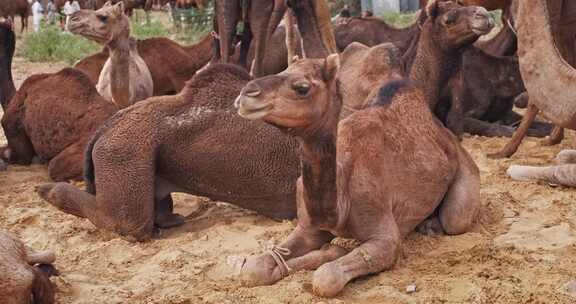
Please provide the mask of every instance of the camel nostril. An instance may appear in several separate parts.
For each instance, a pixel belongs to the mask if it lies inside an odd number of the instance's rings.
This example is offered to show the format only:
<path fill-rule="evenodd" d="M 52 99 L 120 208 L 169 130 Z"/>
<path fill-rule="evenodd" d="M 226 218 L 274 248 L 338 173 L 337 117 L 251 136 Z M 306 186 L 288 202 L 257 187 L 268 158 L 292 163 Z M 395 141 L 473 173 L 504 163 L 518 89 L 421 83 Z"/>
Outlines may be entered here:
<path fill-rule="evenodd" d="M 250 97 L 255 97 L 259 96 L 262 92 L 260 88 L 257 84 L 251 82 L 250 84 L 249 82 L 243 90 L 242 95 Z"/>

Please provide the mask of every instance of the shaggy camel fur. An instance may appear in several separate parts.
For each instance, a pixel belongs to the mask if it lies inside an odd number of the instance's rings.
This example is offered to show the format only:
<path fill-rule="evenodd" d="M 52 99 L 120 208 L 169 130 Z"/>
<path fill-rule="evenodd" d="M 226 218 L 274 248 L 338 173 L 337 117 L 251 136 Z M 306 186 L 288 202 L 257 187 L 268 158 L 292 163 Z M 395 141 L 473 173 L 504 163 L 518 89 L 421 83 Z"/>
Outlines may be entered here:
<path fill-rule="evenodd" d="M 152 76 L 154 90 L 153 96 L 173 95 L 181 91 L 185 84 L 196 72 L 209 63 L 212 57 L 211 51 L 213 40 L 212 35 L 207 35 L 197 43 L 189 46 L 183 46 L 172 40 L 162 37 L 152 38 L 138 41 L 138 52 L 148 67 Z M 75 67 L 87 74 L 95 85 L 98 81 L 102 68 L 109 57 L 106 47 L 104 50 L 91 56 L 87 57 L 76 63 Z"/>
<path fill-rule="evenodd" d="M 117 110 L 116 105 L 101 97 L 85 74 L 77 70 L 68 68 L 57 73 L 51 74 L 40 74 L 34 75 L 25 80 L 6 108 L 2 121 L 2 125 L 8 142 L 8 152 L 2 157 L 7 157 L 9 162 L 29 166 L 34 156 L 38 156 L 41 160 L 48 161 L 49 176 L 56 181 L 62 181 L 81 178 L 83 169 L 83 152 L 88 141 L 98 127 Z"/>
<path fill-rule="evenodd" d="M 109 230 L 124 236 L 129 240 L 147 240 L 153 236 L 154 226 L 169 227 L 184 223 L 182 217 L 172 213 L 172 192 L 185 192 L 235 204 L 274 218 L 291 218 L 295 216 L 295 181 L 298 175 L 297 143 L 276 129 L 260 122 L 249 122 L 239 117 L 233 110 L 233 101 L 251 77 L 238 66 L 216 64 L 195 75 L 181 93 L 175 96 L 155 97 L 119 112 L 98 131 L 87 148 L 85 169 L 86 173 L 87 193 L 67 183 L 46 184 L 39 188 L 39 195 L 62 211 L 87 218 L 99 228 Z"/>
<path fill-rule="evenodd" d="M 341 107 L 339 85 L 335 78 L 338 67 L 338 55 L 332 55 L 324 60 L 303 60 L 292 65 L 283 73 L 254 80 L 244 88 L 238 100 L 240 116 L 252 120 L 262 120 L 296 137 L 300 143 L 302 169 L 297 192 L 298 223 L 296 228 L 280 246 L 271 248 L 269 253 L 243 261 L 240 271 L 243 282 L 248 285 L 269 285 L 296 271 L 304 269 L 316 269 L 312 283 L 314 292 L 319 296 L 332 297 L 338 294 L 348 282 L 358 277 L 390 269 L 398 257 L 402 239 L 428 218 L 432 217 L 428 223 L 440 227 L 448 234 L 459 234 L 467 231 L 476 215 L 480 204 L 480 181 L 478 168 L 453 135 L 438 124 L 430 111 L 424 93 L 406 81 L 393 81 L 381 87 L 369 108 L 354 113 L 339 122 Z M 336 236 L 357 239 L 361 244 L 350 252 L 330 243 Z"/>
<path fill-rule="evenodd" d="M 513 179 L 520 181 L 542 181 L 550 184 L 571 187 L 576 187 L 576 150 L 562 150 L 556 157 L 556 165 L 544 167 L 524 166 L 514 165 L 510 166 L 506 173 Z"/>
<path fill-rule="evenodd" d="M 163 102 L 155 104 L 156 98 L 133 106 L 131 110 L 119 113 L 97 132 L 87 150 L 86 165 L 87 194 L 67 183 L 48 184 L 39 188 L 39 195 L 63 211 L 87 218 L 99 228 L 111 230 L 134 240 L 144 240 L 151 237 L 153 226 L 168 227 L 183 223 L 179 216 L 172 214 L 171 192 L 185 192 L 231 203 L 277 218 L 289 218 L 295 215 L 295 184 L 299 170 L 297 143 L 274 128 L 260 123 L 250 123 L 231 112 L 232 102 L 250 78 L 236 66 L 215 65 L 198 73 L 180 94 L 172 97 L 162 97 Z M 373 65 L 361 65 L 365 70 L 357 70 L 358 80 L 375 87 L 394 74 L 386 64 L 395 61 L 393 47 L 383 45 L 367 50 L 363 47 L 345 51 L 343 56 L 358 64 L 357 58 L 364 58 Z M 371 92 L 359 90 L 356 97 L 350 93 L 343 97 L 349 104 L 364 98 Z M 139 119 L 143 115 L 148 118 L 145 122 Z M 118 209 L 127 211 L 119 215 Z M 235 153 L 241 149 L 244 153 Z M 125 162 L 128 157 L 130 165 Z"/>
<path fill-rule="evenodd" d="M 145 61 L 140 57 L 135 40 L 130 37 L 130 24 L 128 18 L 125 14 L 123 1 L 113 5 L 108 1 L 102 8 L 96 11 L 90 10 L 80 10 L 71 16 L 68 27 L 71 32 L 85 37 L 107 47 L 110 57 L 106 62 L 101 72 L 97 86 L 98 91 L 101 95 L 117 104 L 120 108 L 124 108 L 153 95 L 153 80 Z"/>
<path fill-rule="evenodd" d="M 50 304 L 55 303 L 55 289 L 49 278 L 53 275 L 58 275 L 57 270 L 51 265 L 55 260 L 55 255 L 51 252 L 35 252 L 26 246 L 15 235 L 0 230 L 0 298 L 3 304 Z"/>
<path fill-rule="evenodd" d="M 518 1 L 519 9 L 517 20 L 520 69 L 530 100 L 528 108 L 518 129 L 512 138 L 502 150 L 489 156 L 493 158 L 509 157 L 515 153 L 536 116 L 541 111 L 544 116 L 557 126 L 552 134 L 545 144 L 553 144 L 559 142 L 563 137 L 563 128 L 576 129 L 576 109 L 574 101 L 576 97 L 575 91 L 576 73 L 575 65 L 576 61 L 576 2 L 564 0 L 536 0 L 532 1 Z M 544 57 L 546 64 L 541 63 Z"/>

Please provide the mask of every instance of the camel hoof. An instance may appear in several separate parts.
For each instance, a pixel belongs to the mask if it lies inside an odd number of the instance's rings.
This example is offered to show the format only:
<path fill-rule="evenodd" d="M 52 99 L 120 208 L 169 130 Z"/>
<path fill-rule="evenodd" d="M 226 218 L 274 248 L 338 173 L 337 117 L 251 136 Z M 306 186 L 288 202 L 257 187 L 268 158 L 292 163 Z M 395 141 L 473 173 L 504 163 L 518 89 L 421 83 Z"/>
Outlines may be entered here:
<path fill-rule="evenodd" d="M 50 201 L 49 197 L 50 193 L 52 190 L 57 184 L 55 183 L 46 183 L 40 185 L 35 188 L 36 193 L 43 199 L 47 201 Z"/>
<path fill-rule="evenodd" d="M 423 234 L 421 235 L 433 236 L 444 235 L 445 233 L 441 223 L 438 217 L 435 217 L 427 219 L 418 225 L 416 229 L 418 233 Z"/>
<path fill-rule="evenodd" d="M 176 227 L 185 224 L 185 217 L 179 214 L 173 213 L 169 214 L 165 214 L 156 216 L 155 221 L 155 225 L 160 228 L 165 229 Z"/>
<path fill-rule="evenodd" d="M 242 285 L 246 287 L 251 287 L 271 285 L 280 280 L 281 276 L 279 272 L 275 272 L 277 265 L 271 256 L 267 255 L 265 255 L 258 257 L 253 257 L 247 258 L 241 267 L 238 278 Z"/>
<path fill-rule="evenodd" d="M 317 295 L 323 297 L 330 298 L 334 297 L 340 293 L 345 286 L 347 282 L 344 272 L 340 266 L 337 262 L 331 262 L 323 265 L 314 272 L 312 284 L 313 284 L 313 292 Z"/>

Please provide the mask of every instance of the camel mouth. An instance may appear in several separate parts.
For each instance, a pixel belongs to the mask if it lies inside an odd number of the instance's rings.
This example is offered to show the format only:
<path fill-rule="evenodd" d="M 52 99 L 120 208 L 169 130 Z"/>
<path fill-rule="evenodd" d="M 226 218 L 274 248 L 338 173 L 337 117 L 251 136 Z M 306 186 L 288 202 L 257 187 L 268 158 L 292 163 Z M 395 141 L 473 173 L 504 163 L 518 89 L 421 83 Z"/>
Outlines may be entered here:
<path fill-rule="evenodd" d="M 471 29 L 473 33 L 479 35 L 483 35 L 487 34 L 493 29 L 494 25 L 494 24 L 491 18 L 487 18 L 487 20 L 480 22 L 473 23 L 471 26 Z"/>
<path fill-rule="evenodd" d="M 267 115 L 273 108 L 273 104 L 267 103 L 259 103 L 250 98 L 240 98 L 237 101 L 238 114 L 242 117 L 249 120 L 256 120 L 261 119 Z"/>

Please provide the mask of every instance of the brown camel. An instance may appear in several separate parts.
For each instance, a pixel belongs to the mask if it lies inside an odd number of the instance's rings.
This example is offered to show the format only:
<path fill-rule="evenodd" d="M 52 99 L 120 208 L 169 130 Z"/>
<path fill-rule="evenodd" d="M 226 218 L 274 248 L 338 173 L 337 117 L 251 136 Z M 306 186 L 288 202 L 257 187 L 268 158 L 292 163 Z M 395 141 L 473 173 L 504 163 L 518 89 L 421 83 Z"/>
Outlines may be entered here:
<path fill-rule="evenodd" d="M 348 282 L 358 277 L 390 269 L 398 258 L 402 239 L 420 224 L 434 226 L 449 234 L 462 234 L 470 228 L 480 205 L 480 181 L 478 169 L 471 158 L 449 131 L 439 125 L 429 109 L 424 92 L 405 80 L 396 80 L 383 85 L 372 101 L 372 106 L 352 114 L 339 122 L 341 107 L 339 86 L 335 77 L 338 67 L 338 55 L 334 54 L 323 60 L 306 59 L 292 65 L 283 73 L 254 80 L 244 88 L 238 100 L 240 115 L 250 120 L 262 120 L 296 137 L 300 143 L 302 169 L 297 188 L 298 225 L 281 245 L 270 248 L 269 253 L 243 261 L 240 270 L 243 283 L 251 286 L 272 284 L 292 272 L 304 269 L 316 269 L 312 282 L 314 292 L 319 296 L 332 297 L 338 294 Z M 330 243 L 336 237 L 353 238 L 362 244 L 350 251 Z"/>
<path fill-rule="evenodd" d="M 152 238 L 154 226 L 169 227 L 184 223 L 182 217 L 172 213 L 171 192 L 185 192 L 235 204 L 274 218 L 290 218 L 295 216 L 295 181 L 298 175 L 297 143 L 273 127 L 257 122 L 249 122 L 239 117 L 233 110 L 233 100 L 251 77 L 238 66 L 217 64 L 197 73 L 179 95 L 151 98 L 117 114 L 99 130 L 87 148 L 85 165 L 87 193 L 67 183 L 47 184 L 39 188 L 40 196 L 63 211 L 88 219 L 99 228 L 113 231 L 132 240 L 146 240 Z"/>
<path fill-rule="evenodd" d="M 138 41 L 138 52 L 148 67 L 152 76 L 154 91 L 153 96 L 172 95 L 181 91 L 185 84 L 196 72 L 209 63 L 212 57 L 211 51 L 213 40 L 212 35 L 207 35 L 197 43 L 189 46 L 183 46 L 172 40 L 162 37 L 152 38 Z M 105 49 L 100 52 L 86 58 L 76 63 L 75 67 L 87 74 L 95 85 L 98 81 L 101 71 L 108 58 L 108 51 Z"/>
<path fill-rule="evenodd" d="M 49 176 L 56 181 L 62 181 L 81 178 L 83 169 L 83 152 L 88 141 L 97 128 L 117 110 L 117 106 L 100 96 L 87 76 L 78 70 L 67 68 L 57 73 L 51 74 L 37 74 L 26 79 L 7 107 L 2 120 L 2 124 L 8 143 L 8 150 L 3 157 L 7 157 L 8 162 L 29 166 L 34 156 L 38 156 L 41 160 L 48 161 Z"/>
<path fill-rule="evenodd" d="M 501 151 L 490 155 L 493 158 L 509 157 L 516 152 L 530 126 L 539 112 L 557 126 L 547 143 L 552 144 L 560 141 L 563 136 L 563 128 L 576 129 L 576 108 L 573 101 L 576 100 L 576 89 L 573 89 L 576 78 L 576 70 L 574 66 L 576 62 L 576 44 L 575 40 L 576 28 L 576 2 L 559 0 L 536 0 L 531 2 L 519 1 L 519 10 L 517 20 L 520 68 L 530 100 L 528 108 L 518 129 L 512 138 Z M 546 64 L 541 63 L 544 57 Z"/>
<path fill-rule="evenodd" d="M 47 201 L 66 212 L 87 218 L 99 228 L 111 230 L 134 239 L 144 240 L 152 236 L 152 225 L 167 227 L 182 223 L 179 217 L 171 214 L 172 207 L 171 192 L 186 192 L 232 203 L 277 218 L 289 218 L 295 215 L 295 184 L 299 170 L 297 143 L 274 128 L 264 124 L 243 120 L 231 111 L 233 100 L 248 81 L 248 75 L 236 66 L 214 65 L 197 74 L 180 94 L 172 97 L 161 97 L 164 101 L 159 103 L 151 101 L 136 104 L 128 111 L 119 113 L 98 132 L 87 150 L 86 173 L 87 193 L 67 184 L 49 184 L 40 188 L 39 194 Z M 374 87 L 394 74 L 386 64 L 395 62 L 392 47 L 383 45 L 367 50 L 364 46 L 343 52 L 343 56 L 351 62 L 357 62 L 360 57 L 374 64 L 355 71 L 364 84 L 372 83 Z M 117 155 L 126 155 L 139 170 L 137 174 L 127 169 L 125 161 L 118 159 Z M 358 90 L 358 97 L 348 94 L 343 96 L 348 103 L 364 98 L 370 93 Z M 135 211 L 129 214 L 118 214 L 118 208 Z M 139 120 L 142 114 L 148 117 L 148 121 Z M 263 143 L 264 148 L 253 143 Z M 151 182 L 155 188 L 148 187 Z"/>
<path fill-rule="evenodd" d="M 145 61 L 139 56 L 136 40 L 130 37 L 130 23 L 128 18 L 125 14 L 123 1 L 113 5 L 108 1 L 102 8 L 96 11 L 90 10 L 80 10 L 71 16 L 68 27 L 71 32 L 85 37 L 107 47 L 110 55 L 103 68 L 96 86 L 101 95 L 117 104 L 120 108 L 124 108 L 153 95 L 153 80 Z"/>
<path fill-rule="evenodd" d="M 21 32 L 23 32 L 27 29 L 28 25 L 28 19 L 31 13 L 31 8 L 28 0 L 5 0 L 0 2 L 0 17 L 8 18 L 13 19 L 15 15 L 19 15 L 21 18 Z"/>
<path fill-rule="evenodd" d="M 55 303 L 55 289 L 49 278 L 53 275 L 58 275 L 58 271 L 51 265 L 55 260 L 55 255 L 51 252 L 35 252 L 24 244 L 13 234 L 0 230 L 0 298 L 3 304 L 51 304 Z"/>

